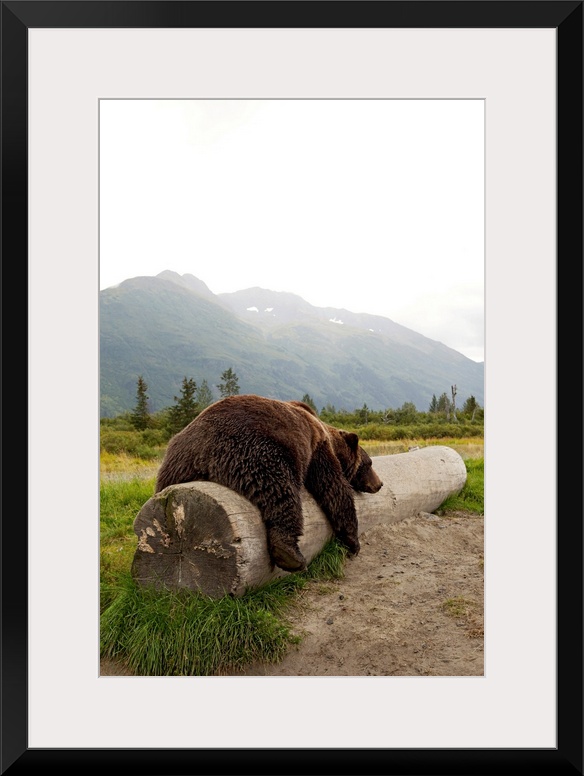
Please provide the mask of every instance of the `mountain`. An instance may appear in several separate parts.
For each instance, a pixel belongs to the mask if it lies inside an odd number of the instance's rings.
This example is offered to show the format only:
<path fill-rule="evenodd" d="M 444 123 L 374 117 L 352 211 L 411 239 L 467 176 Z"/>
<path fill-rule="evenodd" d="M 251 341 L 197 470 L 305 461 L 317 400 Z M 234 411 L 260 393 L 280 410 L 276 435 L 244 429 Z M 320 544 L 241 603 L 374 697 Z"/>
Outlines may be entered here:
<path fill-rule="evenodd" d="M 407 400 L 426 411 L 431 401 L 456 384 L 458 407 L 472 394 L 482 406 L 484 399 L 484 367 L 452 349 L 381 316 L 354 313 L 343 309 L 314 307 L 295 294 L 252 288 L 228 294 L 214 295 L 204 282 L 192 275 L 165 271 L 154 277 L 136 277 L 100 292 L 100 366 L 101 416 L 112 416 L 134 408 L 138 375 L 144 376 L 153 413 L 172 404 L 180 392 L 183 377 L 193 378 L 198 385 L 206 379 L 214 394 L 222 372 L 231 367 L 238 376 L 241 393 L 255 393 L 279 399 L 300 399 L 307 392 L 319 408 L 327 404 L 349 411 L 367 404 L 371 409 L 399 408 Z"/>

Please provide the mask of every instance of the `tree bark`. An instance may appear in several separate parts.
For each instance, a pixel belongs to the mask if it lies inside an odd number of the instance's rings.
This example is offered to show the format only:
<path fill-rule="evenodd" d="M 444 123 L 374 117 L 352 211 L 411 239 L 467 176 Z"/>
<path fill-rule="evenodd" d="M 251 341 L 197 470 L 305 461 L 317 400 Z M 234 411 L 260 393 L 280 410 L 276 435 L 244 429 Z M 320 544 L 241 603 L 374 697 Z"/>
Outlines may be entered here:
<path fill-rule="evenodd" d="M 251 503 L 228 488 L 210 482 L 193 482 L 169 486 L 146 502 L 136 517 L 134 527 L 138 540 L 131 573 L 138 584 L 176 590 L 184 587 L 215 598 L 228 594 L 237 596 L 289 573 L 276 568 L 272 570 L 267 549 L 265 529 L 259 511 Z M 359 535 L 380 523 L 390 524 L 422 512 L 434 512 L 448 496 L 460 492 L 466 481 L 466 467 L 460 455 L 447 446 L 432 446 L 400 454 L 373 457 L 373 466 L 385 484 L 377 494 L 354 493 L 359 525 Z M 308 563 L 316 556 L 332 536 L 330 525 L 313 498 L 303 489 L 302 497 L 304 532 L 298 544 Z"/>

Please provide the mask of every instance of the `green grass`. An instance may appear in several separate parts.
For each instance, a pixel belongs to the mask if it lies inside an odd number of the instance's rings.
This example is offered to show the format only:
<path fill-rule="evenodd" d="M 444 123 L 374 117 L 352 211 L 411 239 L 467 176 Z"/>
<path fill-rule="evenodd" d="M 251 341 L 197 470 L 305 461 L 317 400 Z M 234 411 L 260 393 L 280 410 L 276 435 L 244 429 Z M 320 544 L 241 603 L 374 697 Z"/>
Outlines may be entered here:
<path fill-rule="evenodd" d="M 334 579 L 342 577 L 347 550 L 335 540 L 329 542 L 303 573 L 289 575 L 237 598 L 227 596 L 216 600 L 191 591 L 158 591 L 137 586 L 131 576 L 130 570 L 137 542 L 133 529 L 134 518 L 154 491 L 154 479 L 105 480 L 100 487 L 101 527 L 100 544 L 101 656 L 122 660 L 134 674 L 155 676 L 216 675 L 233 671 L 254 661 L 271 662 L 280 660 L 298 638 L 291 631 L 287 616 L 297 602 L 297 593 L 312 579 Z"/>
<path fill-rule="evenodd" d="M 474 459 L 467 459 L 464 461 L 467 471 L 467 480 L 461 492 L 457 495 L 453 495 L 447 498 L 440 507 L 440 511 L 446 512 L 453 511 L 464 511 L 479 515 L 484 514 L 484 458 L 476 458 Z"/>
<path fill-rule="evenodd" d="M 285 655 L 290 645 L 300 640 L 291 632 L 287 615 L 296 602 L 296 594 L 312 579 L 330 579 L 342 577 L 346 550 L 333 539 L 303 573 L 290 575 L 267 584 L 238 598 L 225 596 L 217 600 L 191 591 L 160 591 L 136 586 L 128 570 L 120 574 L 115 582 L 103 585 L 103 593 L 108 602 L 101 615 L 101 656 L 123 660 L 133 674 L 153 676 L 221 675 L 243 667 L 254 661 L 276 662 Z"/>
<path fill-rule="evenodd" d="M 116 595 L 115 588 L 117 580 L 129 571 L 136 548 L 137 540 L 133 530 L 134 519 L 144 504 L 154 494 L 154 479 L 135 478 L 130 480 L 122 480 L 102 483 L 100 489 L 100 599 L 102 611 L 111 604 Z"/>
<path fill-rule="evenodd" d="M 282 616 L 289 598 L 285 590 L 264 591 L 238 598 L 225 597 L 216 600 L 187 591 L 163 592 L 138 588 L 128 574 L 121 581 L 119 593 L 101 617 L 101 654 L 108 657 L 121 657 L 134 674 L 155 676 L 160 675 L 172 676 L 215 675 L 235 669 L 257 659 L 269 662 L 282 658 L 293 638 Z"/>
<path fill-rule="evenodd" d="M 191 591 L 157 591 L 137 586 L 131 577 L 130 570 L 137 542 L 133 529 L 134 518 L 154 491 L 154 478 L 134 476 L 131 480 L 103 480 L 100 491 L 101 517 L 101 656 L 121 660 L 136 675 L 158 676 L 219 675 L 233 672 L 253 662 L 278 662 L 299 638 L 292 632 L 289 617 L 298 601 L 298 594 L 310 580 L 329 580 L 342 578 L 347 551 L 335 540 L 331 540 L 303 573 L 291 574 L 237 598 L 227 596 L 216 600 Z M 484 468 L 483 458 L 466 459 L 467 481 L 461 493 L 446 500 L 440 507 L 441 511 L 455 510 L 483 514 Z"/>
<path fill-rule="evenodd" d="M 102 484 L 100 491 L 100 505 L 101 541 L 105 542 L 133 534 L 132 525 L 138 512 L 147 500 L 151 498 L 154 493 L 154 479 L 147 479 L 136 478 L 129 480 L 121 480 L 114 483 Z"/>

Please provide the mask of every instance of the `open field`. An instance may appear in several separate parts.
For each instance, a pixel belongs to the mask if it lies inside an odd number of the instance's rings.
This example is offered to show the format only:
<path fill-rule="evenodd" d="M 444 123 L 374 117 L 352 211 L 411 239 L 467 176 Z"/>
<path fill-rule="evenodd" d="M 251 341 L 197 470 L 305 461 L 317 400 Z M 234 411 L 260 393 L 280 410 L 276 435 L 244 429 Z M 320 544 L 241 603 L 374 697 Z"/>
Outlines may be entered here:
<path fill-rule="evenodd" d="M 365 440 L 361 442 L 362 446 L 371 456 L 388 455 L 407 452 L 410 448 L 418 446 L 422 447 L 430 445 L 444 445 L 450 447 L 458 452 L 464 460 L 482 458 L 484 454 L 484 447 L 483 440 L 474 437 L 466 439 L 432 439 L 381 441 Z M 163 455 L 163 450 L 157 459 L 144 460 L 123 454 L 116 455 L 102 452 L 100 459 L 100 477 L 103 482 L 120 480 L 143 479 L 155 478 Z"/>
<path fill-rule="evenodd" d="M 433 445 L 441 445 L 449 447 L 455 450 L 464 460 L 469 459 L 476 459 L 484 457 L 484 444 L 483 439 L 478 439 L 475 437 L 466 439 L 431 439 L 409 440 L 384 441 L 362 440 L 361 445 L 371 456 L 388 455 L 407 452 L 413 447 L 423 447 Z"/>

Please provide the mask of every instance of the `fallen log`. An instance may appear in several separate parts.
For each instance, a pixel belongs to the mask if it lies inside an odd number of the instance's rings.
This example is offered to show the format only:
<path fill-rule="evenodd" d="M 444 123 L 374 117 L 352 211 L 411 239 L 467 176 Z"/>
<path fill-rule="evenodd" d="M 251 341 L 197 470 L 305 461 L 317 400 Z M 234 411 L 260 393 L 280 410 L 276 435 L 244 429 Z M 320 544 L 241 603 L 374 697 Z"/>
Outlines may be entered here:
<path fill-rule="evenodd" d="M 134 527 L 138 542 L 132 566 L 132 576 L 139 585 L 175 590 L 185 588 L 216 598 L 228 594 L 239 597 L 246 591 L 289 573 L 277 568 L 272 570 L 267 549 L 266 533 L 259 511 L 251 503 L 228 488 L 213 483 L 197 481 L 169 486 L 149 499 L 135 518 Z M 466 481 L 466 467 L 460 455 L 450 447 L 432 446 L 398 454 L 373 457 L 373 466 L 385 484 L 377 494 L 354 493 L 360 534 L 381 523 L 390 524 L 422 512 L 434 512 L 448 496 L 460 492 Z M 308 492 L 302 491 L 304 532 L 298 543 L 308 563 L 317 555 L 332 536 L 332 531 L 323 513 Z"/>

